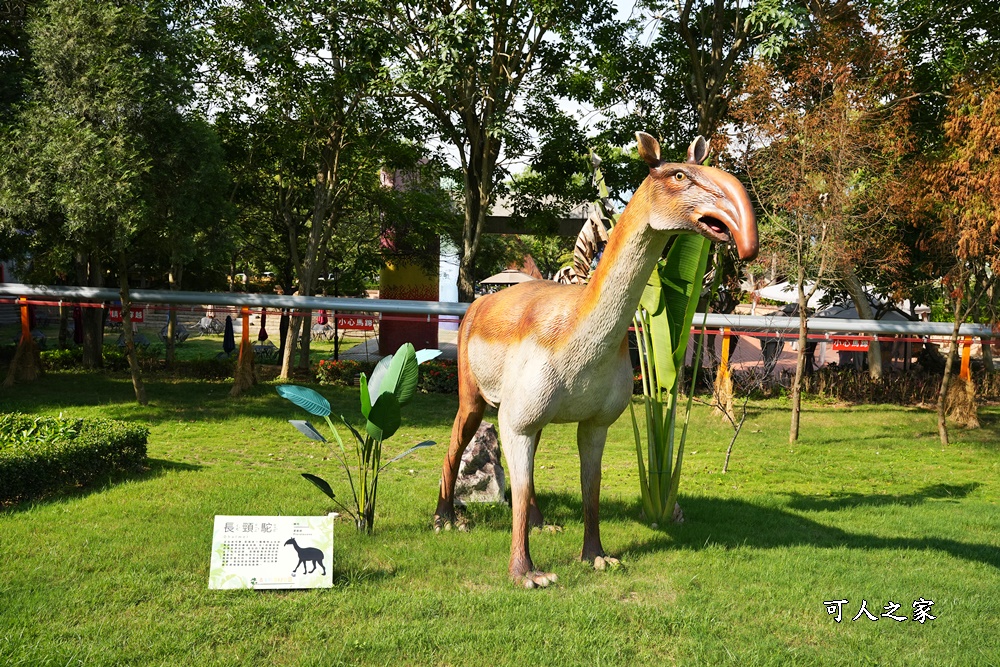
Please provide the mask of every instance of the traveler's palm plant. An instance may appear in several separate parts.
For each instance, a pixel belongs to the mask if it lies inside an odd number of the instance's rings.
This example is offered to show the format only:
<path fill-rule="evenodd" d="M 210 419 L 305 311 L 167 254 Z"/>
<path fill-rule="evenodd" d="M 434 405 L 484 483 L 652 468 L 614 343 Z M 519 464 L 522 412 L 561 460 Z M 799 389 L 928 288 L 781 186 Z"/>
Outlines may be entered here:
<path fill-rule="evenodd" d="M 340 421 L 354 436 L 354 463 L 348 464 L 348 450 L 332 420 L 330 403 L 319 393 L 309 388 L 295 385 L 282 385 L 277 388 L 278 394 L 312 414 L 325 419 L 333 435 L 336 446 L 331 446 L 331 450 L 346 472 L 353 497 L 353 507 L 347 506 L 338 499 L 329 483 L 316 475 L 303 472 L 303 477 L 312 483 L 335 502 L 339 508 L 354 519 L 358 530 L 373 533 L 379 474 L 389 465 L 418 449 L 436 444 L 432 441 L 422 442 L 382 463 L 382 443 L 392 436 L 401 425 L 401 407 L 411 400 L 416 390 L 419 363 L 440 356 L 440 350 L 423 350 L 416 352 L 411 344 L 405 343 L 397 352 L 382 359 L 373 371 L 370 380 L 363 372 L 360 376 L 360 401 L 364 424 L 358 429 L 341 414 Z M 309 421 L 290 420 L 291 424 L 310 439 L 328 442 Z"/>

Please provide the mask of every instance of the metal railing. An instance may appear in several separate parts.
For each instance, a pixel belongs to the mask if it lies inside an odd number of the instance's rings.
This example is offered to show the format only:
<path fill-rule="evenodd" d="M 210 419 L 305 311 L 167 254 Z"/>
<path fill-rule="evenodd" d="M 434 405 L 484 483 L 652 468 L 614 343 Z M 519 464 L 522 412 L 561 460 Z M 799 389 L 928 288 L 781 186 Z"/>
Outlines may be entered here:
<path fill-rule="evenodd" d="M 345 297 L 299 296 L 229 292 L 201 292 L 135 289 L 130 291 L 130 299 L 136 304 L 198 305 L 306 310 L 328 310 L 357 312 L 462 316 L 468 308 L 468 303 L 351 298 Z M 954 324 L 946 322 L 914 322 L 813 317 L 807 320 L 810 333 L 840 333 L 927 336 L 951 336 Z M 0 282 L 0 296 L 48 302 L 111 302 L 121 299 L 118 289 L 71 286 L 44 286 Z M 693 326 L 700 328 L 703 320 L 707 328 L 752 331 L 798 331 L 798 317 L 729 315 L 711 313 L 706 316 L 696 313 Z M 968 323 L 961 326 L 959 335 L 964 337 L 991 338 L 994 331 L 987 325 Z"/>

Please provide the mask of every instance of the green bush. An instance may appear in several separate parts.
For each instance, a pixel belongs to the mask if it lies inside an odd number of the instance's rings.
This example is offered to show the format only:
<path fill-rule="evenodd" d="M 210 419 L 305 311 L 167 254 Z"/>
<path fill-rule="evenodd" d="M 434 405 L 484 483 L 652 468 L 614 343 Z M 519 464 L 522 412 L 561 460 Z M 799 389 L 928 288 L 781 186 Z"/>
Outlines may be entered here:
<path fill-rule="evenodd" d="M 80 485 L 114 472 L 140 469 L 145 465 L 148 429 L 134 424 L 108 419 L 82 420 L 14 414 L 0 414 L 0 504 L 40 496 L 67 485 Z"/>
<path fill-rule="evenodd" d="M 64 349 L 42 350 L 40 356 L 44 369 L 49 371 L 78 369 L 82 366 L 83 352 L 82 346 Z M 116 372 L 129 372 L 128 358 L 123 347 L 107 344 L 103 348 L 103 361 L 105 370 Z M 144 349 L 140 347 L 136 349 L 138 362 L 141 370 L 148 371 L 157 369 L 163 354 L 162 346 L 151 346 Z"/>
<path fill-rule="evenodd" d="M 354 386 L 355 381 L 362 372 L 370 374 L 374 368 L 374 364 L 360 362 L 353 360 L 341 360 L 337 361 L 328 359 L 319 361 L 316 367 L 315 376 L 318 383 L 322 385 L 347 386 Z"/>
<path fill-rule="evenodd" d="M 418 382 L 418 390 L 424 393 L 439 393 L 458 394 L 458 373 L 456 360 L 436 359 L 423 363 Z"/>

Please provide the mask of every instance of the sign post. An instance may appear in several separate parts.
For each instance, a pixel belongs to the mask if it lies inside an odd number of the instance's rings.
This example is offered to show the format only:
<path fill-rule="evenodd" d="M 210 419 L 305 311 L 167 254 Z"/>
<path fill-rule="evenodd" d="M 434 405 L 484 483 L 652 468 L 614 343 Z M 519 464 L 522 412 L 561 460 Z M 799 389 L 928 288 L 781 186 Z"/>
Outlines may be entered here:
<path fill-rule="evenodd" d="M 209 589 L 295 589 L 332 587 L 333 525 L 336 513 L 325 516 L 235 516 L 217 515 L 215 519 L 209 581 Z"/>

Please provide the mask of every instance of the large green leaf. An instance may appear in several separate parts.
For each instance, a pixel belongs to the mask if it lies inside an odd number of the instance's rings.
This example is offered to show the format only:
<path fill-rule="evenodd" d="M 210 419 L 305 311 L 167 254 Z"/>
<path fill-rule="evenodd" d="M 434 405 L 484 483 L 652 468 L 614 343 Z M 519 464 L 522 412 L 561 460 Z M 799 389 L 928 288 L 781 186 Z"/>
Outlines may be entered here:
<path fill-rule="evenodd" d="M 424 441 L 398 454 L 381 466 L 380 470 L 383 469 L 390 464 L 399 460 L 407 456 L 418 449 L 435 445 L 436 441 Z"/>
<path fill-rule="evenodd" d="M 640 306 L 652 315 L 660 312 L 663 306 L 663 291 L 658 272 L 654 270 L 651 274 L 643 291 L 640 301 Z"/>
<path fill-rule="evenodd" d="M 323 479 L 314 475 L 306 473 L 302 473 L 302 476 L 313 484 L 318 488 L 326 495 L 332 499 L 335 499 L 335 495 L 330 485 Z"/>
<path fill-rule="evenodd" d="M 381 391 L 381 386 L 395 355 L 388 355 L 380 360 L 376 365 L 368 381 L 369 403 L 372 404 L 376 401 Z"/>
<path fill-rule="evenodd" d="M 662 311 L 650 317 L 650 331 L 657 382 L 662 389 L 671 391 L 677 379 L 677 371 L 683 364 L 692 321 L 702 286 L 711 242 L 701 236 L 685 234 L 677 237 L 668 252 L 666 259 L 657 264 L 656 270 L 662 286 L 664 307 Z"/>
<path fill-rule="evenodd" d="M 302 420 L 288 420 L 299 431 L 310 439 L 322 442 L 326 442 L 326 440 L 316 429 L 310 422 Z"/>
<path fill-rule="evenodd" d="M 442 354 L 442 350 L 436 349 L 422 349 L 416 352 L 417 363 L 420 364 L 436 358 Z"/>
<path fill-rule="evenodd" d="M 411 343 L 404 343 L 393 356 L 392 360 L 382 379 L 377 394 L 394 393 L 400 406 L 405 405 L 413 396 L 416 390 L 418 375 L 418 366 L 415 349 Z"/>
<path fill-rule="evenodd" d="M 361 409 L 363 416 L 367 419 L 369 415 L 372 403 L 367 380 L 365 373 L 360 373 L 360 393 Z"/>
<path fill-rule="evenodd" d="M 315 391 L 306 387 L 294 385 L 281 385 L 276 388 L 277 393 L 284 398 L 290 401 L 314 415 L 324 417 L 330 414 L 331 408 L 327 399 Z"/>
<path fill-rule="evenodd" d="M 371 408 L 366 426 L 367 433 L 376 441 L 383 441 L 392 436 L 398 429 L 401 423 L 400 406 L 399 402 L 394 393 L 386 392 L 381 394 Z"/>

